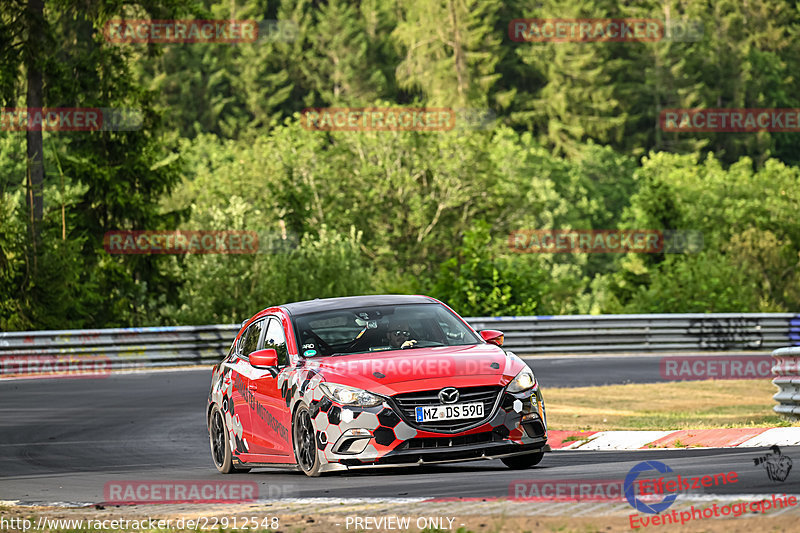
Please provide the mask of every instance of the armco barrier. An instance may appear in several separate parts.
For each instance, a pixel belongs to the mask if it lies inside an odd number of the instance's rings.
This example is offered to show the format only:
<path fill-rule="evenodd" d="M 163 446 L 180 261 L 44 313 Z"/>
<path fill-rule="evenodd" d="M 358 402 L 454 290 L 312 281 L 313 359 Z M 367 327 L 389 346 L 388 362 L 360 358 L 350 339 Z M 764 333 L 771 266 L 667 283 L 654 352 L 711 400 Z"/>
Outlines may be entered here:
<path fill-rule="evenodd" d="M 70 356 L 75 357 L 88 356 L 108 358 L 111 368 L 125 368 L 207 364 L 218 361 L 228 349 L 240 326 L 234 325 L 212 325 L 206 326 L 151 327 L 86 330 L 75 330 L 12 332 L 0 333 L 0 365 L 6 360 L 11 361 L 21 358 L 40 356 Z M 6 373 L 4 368 L 0 367 L 0 374 Z"/>
<path fill-rule="evenodd" d="M 772 372 L 776 376 L 772 381 L 780 390 L 772 398 L 779 403 L 772 409 L 777 413 L 796 420 L 800 418 L 800 366 L 800 347 L 786 347 L 775 350 L 772 354 L 775 360 Z"/>
<path fill-rule="evenodd" d="M 800 317 L 789 313 L 725 313 L 717 314 L 591 315 L 507 317 L 477 317 L 466 319 L 476 329 L 499 329 L 505 332 L 505 346 L 521 354 L 548 353 L 647 352 L 672 351 L 767 350 L 789 345 L 800 345 Z M 112 368 L 151 367 L 181 364 L 186 365 L 206 364 L 219 360 L 229 348 L 240 325 L 209 325 L 199 326 L 157 327 L 0 333 L 0 361 L 14 357 L 59 356 L 102 356 L 108 358 Z"/>
<path fill-rule="evenodd" d="M 499 329 L 505 332 L 505 346 L 523 353 L 640 352 L 675 351 L 765 350 L 800 343 L 800 315 L 789 313 L 722 313 L 710 314 L 695 313 L 687 314 L 535 316 L 527 317 L 479 317 L 466 319 L 476 329 Z"/>

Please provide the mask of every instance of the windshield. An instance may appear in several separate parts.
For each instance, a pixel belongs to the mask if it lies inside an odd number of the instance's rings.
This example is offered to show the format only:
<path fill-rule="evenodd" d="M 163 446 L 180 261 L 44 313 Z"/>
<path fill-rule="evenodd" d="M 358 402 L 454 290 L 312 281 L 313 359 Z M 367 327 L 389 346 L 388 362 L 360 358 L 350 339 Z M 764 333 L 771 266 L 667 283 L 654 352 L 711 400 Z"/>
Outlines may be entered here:
<path fill-rule="evenodd" d="M 440 346 L 473 345 L 480 342 L 477 336 L 458 318 L 439 303 L 378 306 L 331 310 L 298 316 L 293 318 L 301 355 L 308 357 L 385 351 L 399 349 L 410 349 Z"/>

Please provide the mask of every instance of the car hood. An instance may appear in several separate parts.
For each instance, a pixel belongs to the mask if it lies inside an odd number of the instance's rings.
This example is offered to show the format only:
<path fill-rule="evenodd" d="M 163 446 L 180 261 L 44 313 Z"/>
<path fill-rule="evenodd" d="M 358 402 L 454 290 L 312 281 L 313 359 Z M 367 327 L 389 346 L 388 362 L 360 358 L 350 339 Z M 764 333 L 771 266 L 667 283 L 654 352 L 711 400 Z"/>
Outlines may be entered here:
<path fill-rule="evenodd" d="M 481 344 L 466 346 L 447 346 L 365 353 L 306 360 L 306 365 L 320 373 L 324 381 L 342 384 L 367 390 L 378 394 L 389 395 L 454 386 L 459 387 L 491 385 L 506 385 L 526 365 L 518 357 L 492 344 Z"/>

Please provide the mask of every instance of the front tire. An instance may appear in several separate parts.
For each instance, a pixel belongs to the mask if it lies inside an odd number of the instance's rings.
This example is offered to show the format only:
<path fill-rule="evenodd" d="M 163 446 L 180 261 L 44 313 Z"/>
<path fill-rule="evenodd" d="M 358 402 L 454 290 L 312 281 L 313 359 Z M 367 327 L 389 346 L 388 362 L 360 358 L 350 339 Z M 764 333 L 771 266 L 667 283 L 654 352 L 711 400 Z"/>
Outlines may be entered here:
<path fill-rule="evenodd" d="M 321 463 L 317 449 L 316 438 L 316 432 L 308 409 L 305 405 L 301 405 L 296 412 L 293 421 L 293 433 L 294 451 L 297 464 L 306 475 L 312 477 L 318 477 L 321 472 Z"/>
<path fill-rule="evenodd" d="M 518 470 L 530 468 L 540 463 L 544 456 L 544 451 L 534 453 L 504 458 L 500 459 L 506 466 L 513 470 Z"/>
<path fill-rule="evenodd" d="M 215 405 L 212 410 L 210 418 L 209 431 L 212 459 L 218 471 L 223 474 L 229 474 L 234 472 L 230 443 L 227 430 L 225 426 L 224 417 L 220 408 Z"/>

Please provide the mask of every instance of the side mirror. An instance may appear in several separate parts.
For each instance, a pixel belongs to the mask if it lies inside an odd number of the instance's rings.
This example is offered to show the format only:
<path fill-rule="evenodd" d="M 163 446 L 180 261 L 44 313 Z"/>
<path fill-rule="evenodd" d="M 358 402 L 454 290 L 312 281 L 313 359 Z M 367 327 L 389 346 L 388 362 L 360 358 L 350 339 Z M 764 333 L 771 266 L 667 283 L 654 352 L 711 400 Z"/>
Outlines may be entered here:
<path fill-rule="evenodd" d="M 249 361 L 252 367 L 264 369 L 275 367 L 278 365 L 278 358 L 276 350 L 272 348 L 253 351 L 249 356 Z"/>
<path fill-rule="evenodd" d="M 504 335 L 502 331 L 496 330 L 483 330 L 479 332 L 484 341 L 488 343 L 494 344 L 498 346 L 502 346 L 504 341 Z"/>

